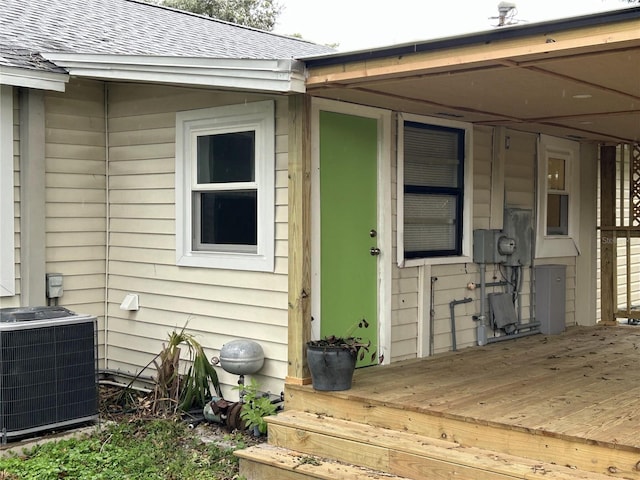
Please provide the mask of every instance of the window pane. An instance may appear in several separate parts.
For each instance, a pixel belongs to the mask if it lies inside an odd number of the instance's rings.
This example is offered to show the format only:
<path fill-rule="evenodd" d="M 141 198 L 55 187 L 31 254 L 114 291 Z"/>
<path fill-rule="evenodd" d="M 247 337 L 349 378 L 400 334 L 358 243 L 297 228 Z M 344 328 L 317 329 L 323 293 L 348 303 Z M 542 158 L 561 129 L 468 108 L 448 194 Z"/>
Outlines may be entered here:
<path fill-rule="evenodd" d="M 458 173 L 462 159 L 461 151 L 463 132 L 457 130 L 428 128 L 419 124 L 405 123 L 404 138 L 404 176 L 406 185 L 447 187 L 456 188 L 460 186 L 460 181 Z"/>
<path fill-rule="evenodd" d="M 418 195 L 404 193 L 404 246 L 407 256 L 411 256 L 412 252 L 443 251 L 456 251 L 457 224 L 456 226 L 457 198 L 452 195 Z"/>
<path fill-rule="evenodd" d="M 565 160 L 563 159 L 549 157 L 548 162 L 548 174 L 547 172 L 548 188 L 550 190 L 565 190 Z"/>
<path fill-rule="evenodd" d="M 197 141 L 197 180 L 199 184 L 238 182 L 255 182 L 255 131 L 247 131 L 234 133 L 198 136 Z"/>
<path fill-rule="evenodd" d="M 196 194 L 200 202 L 200 212 L 199 221 L 201 222 L 200 239 L 200 244 L 223 245 L 257 245 L 257 190 L 239 190 L 224 192 L 211 192 Z"/>
<path fill-rule="evenodd" d="M 568 195 L 554 194 L 548 194 L 547 199 L 547 235 L 568 235 L 568 209 L 569 197 Z"/>

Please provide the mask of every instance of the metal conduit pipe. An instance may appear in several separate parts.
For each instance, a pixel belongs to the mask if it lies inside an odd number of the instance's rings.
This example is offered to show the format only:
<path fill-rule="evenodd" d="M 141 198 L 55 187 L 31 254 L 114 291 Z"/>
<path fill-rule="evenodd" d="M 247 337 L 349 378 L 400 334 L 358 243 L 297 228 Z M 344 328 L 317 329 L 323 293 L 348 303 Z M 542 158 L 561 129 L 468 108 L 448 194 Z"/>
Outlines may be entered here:
<path fill-rule="evenodd" d="M 485 287 L 492 287 L 503 286 L 507 286 L 509 283 L 505 281 L 498 281 L 496 282 L 489 282 L 485 283 Z"/>
<path fill-rule="evenodd" d="M 509 335 L 505 335 L 498 337 L 492 337 L 487 339 L 487 343 L 492 343 L 514 339 L 527 336 L 538 334 L 540 333 L 539 329 L 535 328 L 537 329 L 530 330 L 526 332 L 521 332 L 514 334 Z M 522 327 L 527 327 L 527 325 L 523 325 Z"/>
<path fill-rule="evenodd" d="M 435 288 L 434 290 L 435 283 L 438 279 L 436 276 L 431 277 L 430 300 L 430 307 L 429 340 L 429 354 L 430 356 L 434 354 L 435 348 L 434 344 L 435 342 L 434 334 L 435 320 Z"/>
<path fill-rule="evenodd" d="M 456 331 L 455 318 L 455 306 L 457 305 L 471 302 L 473 300 L 470 298 L 465 298 L 461 300 L 454 300 L 449 303 L 450 309 L 451 332 L 452 338 L 452 351 L 456 351 L 457 349 Z"/>
<path fill-rule="evenodd" d="M 485 279 L 486 273 L 486 264 L 480 262 L 479 266 L 480 270 L 480 314 L 477 320 L 477 343 L 479 346 L 483 346 L 487 344 L 486 321 L 486 303 L 485 299 L 486 293 L 486 283 Z"/>

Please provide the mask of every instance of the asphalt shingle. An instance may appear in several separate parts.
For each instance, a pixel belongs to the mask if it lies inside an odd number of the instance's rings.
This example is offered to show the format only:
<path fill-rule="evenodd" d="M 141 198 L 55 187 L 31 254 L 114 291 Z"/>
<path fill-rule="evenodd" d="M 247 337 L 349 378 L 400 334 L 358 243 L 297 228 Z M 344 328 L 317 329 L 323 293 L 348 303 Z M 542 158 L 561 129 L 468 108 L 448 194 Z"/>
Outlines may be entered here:
<path fill-rule="evenodd" d="M 298 39 L 283 36 L 134 0 L 0 0 L 0 44 L 6 49 L 16 51 L 73 53 L 80 54 L 105 54 L 253 59 L 279 59 L 298 58 L 332 52 L 330 48 Z"/>

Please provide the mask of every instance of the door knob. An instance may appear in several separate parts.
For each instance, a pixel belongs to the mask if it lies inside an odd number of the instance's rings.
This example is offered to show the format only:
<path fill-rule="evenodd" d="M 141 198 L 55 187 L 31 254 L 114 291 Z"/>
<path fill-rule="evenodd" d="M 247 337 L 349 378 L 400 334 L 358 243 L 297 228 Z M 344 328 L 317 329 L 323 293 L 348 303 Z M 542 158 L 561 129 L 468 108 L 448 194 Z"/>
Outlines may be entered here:
<path fill-rule="evenodd" d="M 381 252 L 379 248 L 375 247 L 371 247 L 370 250 L 370 255 L 375 256 L 381 255 L 380 254 Z"/>

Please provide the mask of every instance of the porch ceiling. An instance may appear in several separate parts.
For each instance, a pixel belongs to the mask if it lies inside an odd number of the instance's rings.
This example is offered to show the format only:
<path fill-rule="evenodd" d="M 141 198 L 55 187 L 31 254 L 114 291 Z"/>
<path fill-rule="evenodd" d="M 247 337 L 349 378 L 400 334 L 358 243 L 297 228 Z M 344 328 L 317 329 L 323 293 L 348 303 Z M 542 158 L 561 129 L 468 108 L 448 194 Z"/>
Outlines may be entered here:
<path fill-rule="evenodd" d="M 620 22 L 567 29 L 552 24 L 547 30 L 530 33 L 524 28 L 523 34 L 510 38 L 470 36 L 463 42 L 435 42 L 432 48 L 423 48 L 421 52 L 402 54 L 396 49 L 386 57 L 383 49 L 365 55 L 345 55 L 345 62 L 310 61 L 307 90 L 311 95 L 413 113 L 452 118 L 477 124 L 500 125 L 525 131 L 538 132 L 584 140 L 611 143 L 640 141 L 640 19 L 627 18 Z"/>

